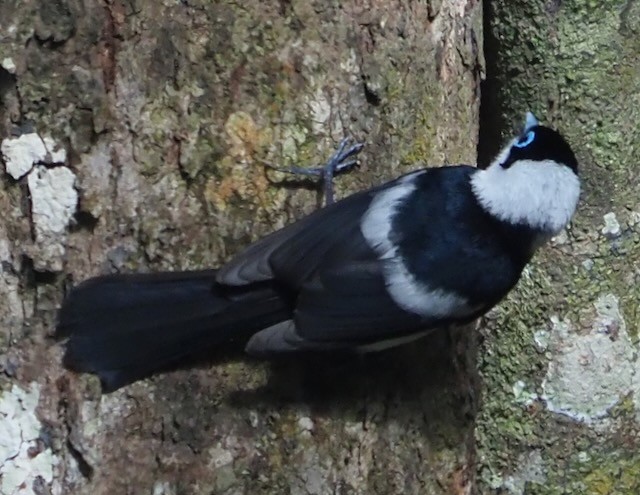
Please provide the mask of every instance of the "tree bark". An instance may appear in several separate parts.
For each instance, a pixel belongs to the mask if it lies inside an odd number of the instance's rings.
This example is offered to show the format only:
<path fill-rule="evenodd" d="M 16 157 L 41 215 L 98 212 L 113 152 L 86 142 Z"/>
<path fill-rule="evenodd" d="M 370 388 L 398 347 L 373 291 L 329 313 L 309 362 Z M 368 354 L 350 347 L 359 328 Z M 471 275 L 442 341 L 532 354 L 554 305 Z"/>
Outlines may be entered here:
<path fill-rule="evenodd" d="M 539 254 L 511 296 L 494 311 L 484 330 L 486 340 L 479 352 L 484 394 L 476 425 L 480 493 L 543 494 L 640 494 L 640 458 L 638 446 L 638 425 L 640 406 L 640 362 L 637 355 L 640 257 L 640 204 L 638 200 L 640 153 L 640 1 L 568 2 L 493 0 L 484 9 L 488 82 L 483 87 L 483 110 L 481 118 L 481 158 L 491 155 L 500 133 L 511 134 L 510 125 L 528 109 L 562 131 L 577 152 L 583 184 L 581 204 L 570 229 Z"/>
<path fill-rule="evenodd" d="M 2 157 L 7 173 L 0 182 L 0 261 L 0 388 L 0 493 L 179 494 L 472 493 L 474 480 L 473 409 L 466 335 L 441 333 L 414 346 L 378 355 L 357 363 L 284 363 L 277 365 L 236 360 L 167 373 L 102 397 L 95 377 L 75 375 L 61 368 L 62 347 L 50 339 L 57 309 L 67 287 L 90 276 L 113 271 L 173 270 L 217 266 L 247 243 L 314 210 L 319 196 L 263 168 L 263 161 L 284 165 L 315 165 L 324 160 L 345 134 L 367 142 L 360 171 L 338 179 L 339 197 L 426 164 L 474 163 L 478 131 L 479 89 L 482 68 L 481 9 L 478 0 L 404 1 L 273 1 L 219 2 L 152 0 L 4 0 L 0 5 L 0 82 Z"/>

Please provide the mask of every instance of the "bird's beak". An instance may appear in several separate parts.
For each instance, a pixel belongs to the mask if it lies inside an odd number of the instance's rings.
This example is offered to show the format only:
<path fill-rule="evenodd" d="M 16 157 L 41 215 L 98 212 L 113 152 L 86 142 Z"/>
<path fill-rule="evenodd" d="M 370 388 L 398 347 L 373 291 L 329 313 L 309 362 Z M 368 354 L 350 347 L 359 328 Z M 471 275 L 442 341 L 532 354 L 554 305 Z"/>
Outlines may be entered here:
<path fill-rule="evenodd" d="M 539 123 L 539 122 L 535 116 L 530 111 L 526 113 L 524 131 L 522 132 L 526 132 L 532 128 L 540 124 Z"/>

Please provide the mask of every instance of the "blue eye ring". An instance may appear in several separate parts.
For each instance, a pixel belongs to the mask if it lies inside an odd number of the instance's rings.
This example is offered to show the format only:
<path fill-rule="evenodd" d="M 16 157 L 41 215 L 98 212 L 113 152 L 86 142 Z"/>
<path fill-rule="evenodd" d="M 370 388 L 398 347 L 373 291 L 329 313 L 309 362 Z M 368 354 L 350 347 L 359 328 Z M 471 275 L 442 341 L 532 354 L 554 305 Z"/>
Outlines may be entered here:
<path fill-rule="evenodd" d="M 534 141 L 535 137 L 535 132 L 531 130 L 523 137 L 519 139 L 515 144 L 514 142 L 514 146 L 518 148 L 524 148 L 528 146 Z"/>

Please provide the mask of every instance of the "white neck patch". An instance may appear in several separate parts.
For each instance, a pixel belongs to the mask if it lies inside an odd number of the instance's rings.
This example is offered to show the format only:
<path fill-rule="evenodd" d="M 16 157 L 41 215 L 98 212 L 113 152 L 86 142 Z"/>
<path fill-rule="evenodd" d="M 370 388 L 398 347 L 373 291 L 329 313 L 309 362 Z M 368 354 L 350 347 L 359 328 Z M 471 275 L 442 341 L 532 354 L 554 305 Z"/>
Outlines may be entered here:
<path fill-rule="evenodd" d="M 515 162 L 506 170 L 499 163 L 505 158 L 503 153 L 485 170 L 480 170 L 473 175 L 471 180 L 473 191 L 479 202 L 486 211 L 500 220 L 514 224 L 524 224 L 555 235 L 567 226 L 576 209 L 580 192 L 580 184 L 578 176 L 568 167 L 549 160 L 540 161 L 522 160 Z"/>

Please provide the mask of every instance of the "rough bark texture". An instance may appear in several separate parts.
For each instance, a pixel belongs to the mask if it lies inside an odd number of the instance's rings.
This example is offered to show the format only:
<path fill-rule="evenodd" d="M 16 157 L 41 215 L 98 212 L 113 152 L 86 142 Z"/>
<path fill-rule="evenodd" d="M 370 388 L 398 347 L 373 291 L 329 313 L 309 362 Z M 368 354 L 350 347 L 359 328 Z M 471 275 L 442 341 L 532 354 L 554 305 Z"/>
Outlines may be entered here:
<path fill-rule="evenodd" d="M 483 88 L 482 143 L 495 144 L 494 131 L 504 130 L 528 108 L 563 130 L 577 152 L 584 184 L 580 210 L 569 231 L 538 256 L 515 292 L 492 315 L 485 330 L 486 340 L 480 351 L 484 391 L 476 432 L 481 493 L 544 494 L 640 494 L 639 426 L 640 414 L 640 363 L 637 352 L 640 298 L 640 212 L 638 171 L 640 164 L 640 6 L 638 0 L 602 1 L 528 1 L 492 0 L 485 8 L 487 19 L 485 34 L 489 80 Z"/>
<path fill-rule="evenodd" d="M 277 174 L 266 173 L 261 163 L 313 165 L 324 159 L 345 133 L 367 142 L 361 171 L 339 180 L 338 195 L 358 190 L 416 167 L 416 163 L 474 162 L 478 129 L 481 32 L 481 10 L 478 0 L 400 1 L 315 1 L 3 0 L 0 5 L 0 133 L 5 174 L 0 182 L 0 370 L 0 493 L 181 494 L 470 493 L 474 479 L 473 448 L 468 392 L 463 345 L 451 347 L 444 333 L 422 343 L 359 362 L 324 365 L 296 362 L 276 366 L 239 360 L 169 373 L 102 397 L 95 379 L 66 372 L 60 367 L 61 348 L 49 338 L 65 287 L 96 274 L 113 271 L 185 269 L 217 265 L 246 243 L 315 209 L 318 199 L 312 191 L 287 186 Z"/>

